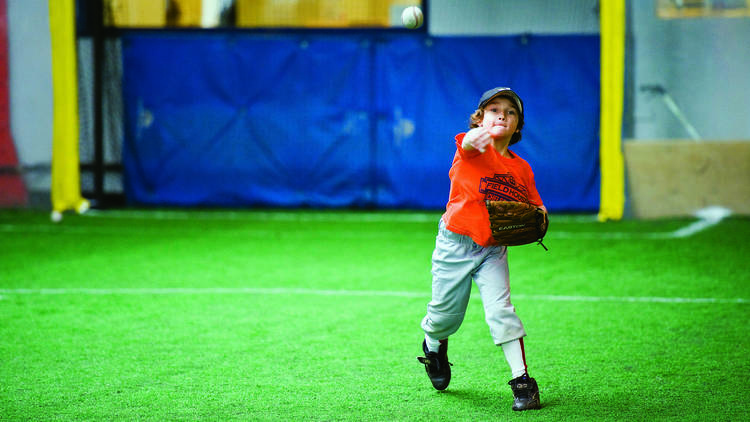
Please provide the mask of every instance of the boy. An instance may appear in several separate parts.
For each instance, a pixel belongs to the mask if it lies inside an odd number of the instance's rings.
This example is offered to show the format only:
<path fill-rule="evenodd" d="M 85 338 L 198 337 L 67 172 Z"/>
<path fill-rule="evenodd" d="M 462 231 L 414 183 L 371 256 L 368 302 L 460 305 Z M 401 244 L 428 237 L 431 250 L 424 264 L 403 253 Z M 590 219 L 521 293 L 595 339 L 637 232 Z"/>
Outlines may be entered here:
<path fill-rule="evenodd" d="M 420 327 L 426 332 L 422 347 L 425 357 L 419 357 L 435 389 L 444 390 L 450 382 L 451 372 L 447 355 L 448 337 L 457 331 L 463 320 L 469 299 L 472 278 L 476 284 L 484 305 L 485 317 L 495 344 L 501 346 L 512 373 L 512 379 L 509 383 L 514 395 L 513 411 L 541 408 L 537 382 L 528 375 L 523 344 L 524 328 L 510 301 L 507 247 L 496 244 L 490 232 L 486 200 L 503 200 L 527 202 L 546 210 L 537 191 L 532 170 L 528 163 L 507 148 L 521 140 L 521 130 L 524 124 L 523 102 L 512 89 L 501 87 L 486 91 L 480 98 L 477 109 L 470 117 L 470 130 L 455 137 L 457 149 L 449 175 L 451 180 L 450 197 L 441 220 L 432 259 L 432 298 Z"/>

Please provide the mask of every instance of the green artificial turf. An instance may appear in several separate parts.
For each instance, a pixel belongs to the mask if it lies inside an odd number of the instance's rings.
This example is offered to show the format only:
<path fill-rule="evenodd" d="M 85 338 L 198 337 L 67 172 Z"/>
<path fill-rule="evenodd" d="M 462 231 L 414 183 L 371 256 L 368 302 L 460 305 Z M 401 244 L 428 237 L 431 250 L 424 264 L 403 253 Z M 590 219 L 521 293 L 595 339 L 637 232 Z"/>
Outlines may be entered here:
<path fill-rule="evenodd" d="M 421 352 L 422 333 L 419 326 L 430 297 L 430 261 L 439 213 L 315 211 L 100 211 L 81 216 L 69 215 L 59 224 L 50 223 L 47 212 L 0 211 L 0 420 L 332 420 L 380 421 L 589 420 L 749 420 L 750 316 L 750 219 L 734 217 L 680 239 L 669 234 L 696 222 L 691 219 L 597 223 L 592 217 L 553 215 L 546 242 L 549 252 L 536 245 L 513 247 L 509 254 L 513 301 L 528 333 L 525 343 L 530 373 L 539 381 L 543 409 L 521 413 L 511 412 L 510 374 L 501 349 L 492 344 L 476 291 L 463 325 L 450 342 L 453 379 L 447 391 L 435 392 L 416 358 Z"/>

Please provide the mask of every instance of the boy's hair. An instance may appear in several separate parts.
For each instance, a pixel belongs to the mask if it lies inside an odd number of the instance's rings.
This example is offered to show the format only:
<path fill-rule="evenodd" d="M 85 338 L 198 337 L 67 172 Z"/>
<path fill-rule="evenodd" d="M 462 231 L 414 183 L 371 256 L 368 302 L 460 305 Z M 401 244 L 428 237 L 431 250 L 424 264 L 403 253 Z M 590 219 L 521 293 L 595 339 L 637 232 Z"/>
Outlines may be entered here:
<path fill-rule="evenodd" d="M 480 126 L 484 116 L 484 106 L 476 110 L 472 113 L 470 117 L 469 128 L 475 128 Z M 521 130 L 524 124 L 524 118 L 523 113 L 519 113 L 519 121 L 517 127 L 517 131 L 512 136 L 509 145 L 512 145 L 520 141 L 522 137 Z M 513 104 L 513 99 L 509 98 L 511 101 Z"/>

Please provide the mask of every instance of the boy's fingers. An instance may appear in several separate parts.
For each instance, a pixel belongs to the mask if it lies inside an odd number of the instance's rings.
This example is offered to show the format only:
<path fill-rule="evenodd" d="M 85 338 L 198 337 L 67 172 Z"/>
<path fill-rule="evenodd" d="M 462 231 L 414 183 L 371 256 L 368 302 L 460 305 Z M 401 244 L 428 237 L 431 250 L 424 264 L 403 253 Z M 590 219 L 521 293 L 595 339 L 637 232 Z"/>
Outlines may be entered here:
<path fill-rule="evenodd" d="M 486 147 L 487 143 L 485 142 L 478 142 L 478 147 L 477 149 L 482 153 L 484 153 L 486 151 Z"/>

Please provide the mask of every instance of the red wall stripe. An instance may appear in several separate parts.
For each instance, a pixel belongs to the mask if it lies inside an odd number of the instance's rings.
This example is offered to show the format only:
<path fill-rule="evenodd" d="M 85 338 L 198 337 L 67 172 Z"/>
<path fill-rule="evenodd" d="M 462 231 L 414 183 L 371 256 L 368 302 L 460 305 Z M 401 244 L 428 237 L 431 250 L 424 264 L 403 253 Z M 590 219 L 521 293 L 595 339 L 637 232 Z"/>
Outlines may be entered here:
<path fill-rule="evenodd" d="M 0 0 L 0 206 L 18 206 L 26 204 L 27 195 L 23 181 L 18 169 L 18 159 L 10 131 L 9 87 L 8 66 L 9 61 L 8 50 L 8 33 L 7 4 L 6 0 Z"/>

